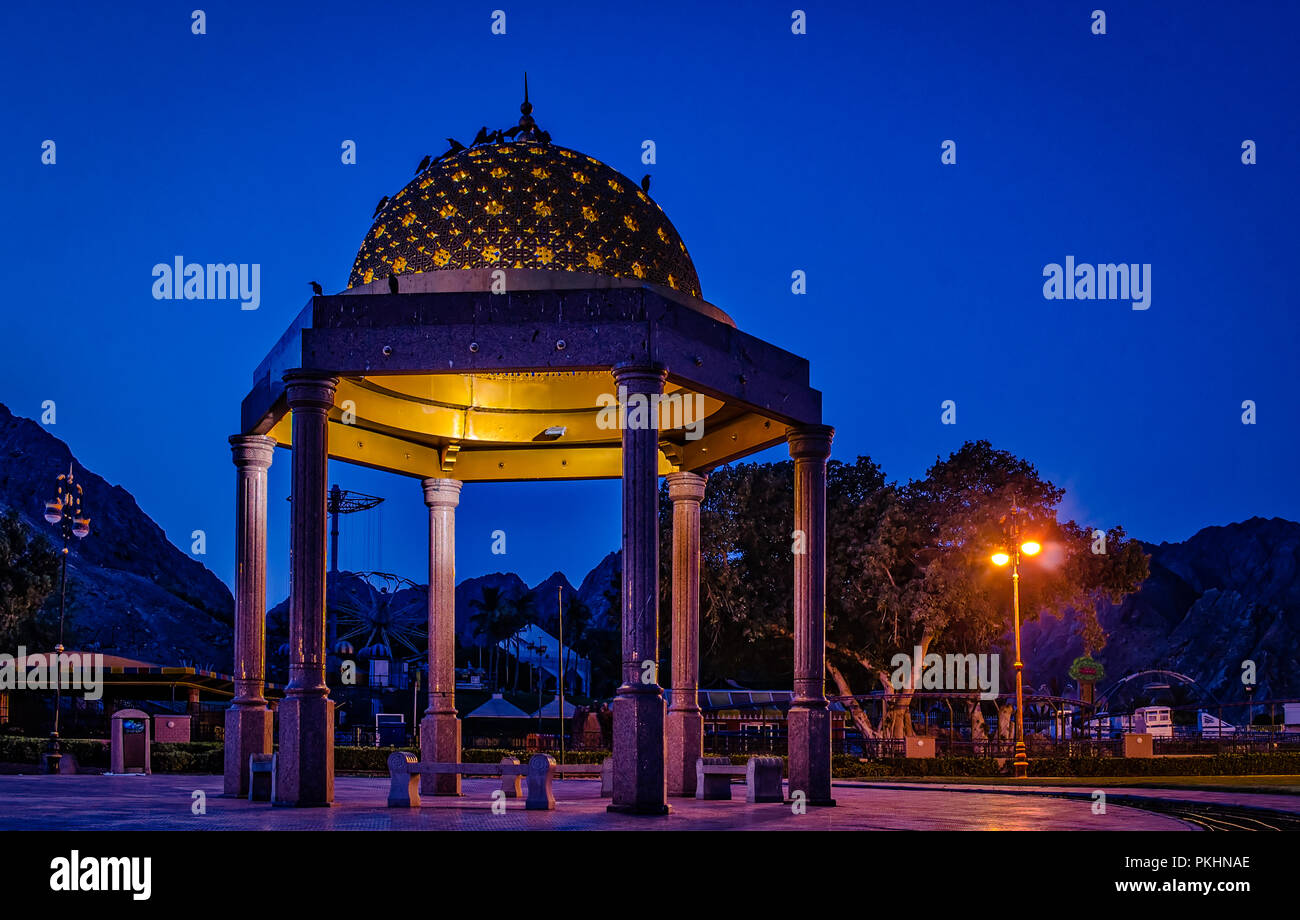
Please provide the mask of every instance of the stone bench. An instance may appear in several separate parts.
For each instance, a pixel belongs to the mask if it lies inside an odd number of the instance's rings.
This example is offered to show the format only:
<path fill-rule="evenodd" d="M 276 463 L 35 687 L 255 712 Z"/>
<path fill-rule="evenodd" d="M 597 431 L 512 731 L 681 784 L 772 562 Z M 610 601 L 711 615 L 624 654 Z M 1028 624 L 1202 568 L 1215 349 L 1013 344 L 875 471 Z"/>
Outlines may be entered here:
<path fill-rule="evenodd" d="M 270 802 L 274 801 L 276 790 L 276 763 L 277 753 L 265 754 L 254 753 L 249 755 L 249 773 L 248 802 L 257 801 Z"/>
<path fill-rule="evenodd" d="M 555 774 L 558 778 L 568 775 L 579 776 L 599 776 L 601 780 L 601 797 L 613 797 L 613 757 L 608 757 L 600 764 L 593 764 L 557 765 Z"/>
<path fill-rule="evenodd" d="M 782 784 L 782 758 L 752 756 L 745 765 L 734 765 L 725 757 L 698 757 L 696 768 L 696 798 L 703 800 L 731 800 L 732 777 L 744 777 L 746 786 L 746 801 L 752 803 L 784 802 Z"/>
<path fill-rule="evenodd" d="M 515 758 L 505 757 L 497 764 L 445 763 L 421 763 L 414 754 L 407 752 L 394 752 L 388 759 L 391 784 L 387 803 L 389 807 L 418 807 L 421 803 L 419 791 L 419 779 L 421 775 L 453 774 L 464 776 L 501 776 L 502 790 L 507 798 L 516 798 L 521 796 L 520 782 L 525 776 L 528 780 L 526 806 L 527 810 L 553 810 L 555 806 L 552 783 L 556 768 L 554 758 L 544 754 L 534 755 L 527 765 L 520 765 Z"/>

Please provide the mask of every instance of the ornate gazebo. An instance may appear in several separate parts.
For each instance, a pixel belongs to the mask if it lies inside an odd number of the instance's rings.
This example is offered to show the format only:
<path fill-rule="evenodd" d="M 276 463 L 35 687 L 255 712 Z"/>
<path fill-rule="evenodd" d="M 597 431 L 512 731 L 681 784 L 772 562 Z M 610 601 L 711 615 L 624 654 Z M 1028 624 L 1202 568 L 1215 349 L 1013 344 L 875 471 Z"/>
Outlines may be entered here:
<path fill-rule="evenodd" d="M 518 126 L 449 150 L 381 205 L 354 263 L 347 291 L 312 298 L 255 371 L 232 445 L 237 472 L 236 699 L 227 716 L 225 790 L 246 793 L 249 755 L 272 750 L 272 720 L 262 693 L 265 670 L 265 573 L 266 475 L 275 446 L 292 448 L 290 680 L 280 712 L 277 796 L 281 805 L 329 805 L 333 798 L 333 707 L 325 677 L 326 486 L 329 458 L 416 477 L 429 512 L 429 705 L 420 727 L 422 758 L 440 762 L 460 761 L 460 723 L 455 705 L 454 663 L 455 511 L 465 482 L 622 477 L 622 682 L 614 702 L 614 810 L 662 815 L 669 795 L 693 795 L 703 727 L 698 701 L 699 512 L 709 470 L 786 440 L 795 463 L 795 541 L 794 698 L 789 714 L 789 784 L 812 804 L 831 804 L 830 723 L 824 691 L 825 475 L 833 431 L 821 422 L 821 394 L 810 387 L 807 361 L 740 331 L 724 311 L 703 300 L 695 268 L 677 231 L 643 188 L 598 160 L 550 142 L 525 98 Z M 672 708 L 667 711 L 659 680 L 658 477 L 665 476 L 673 503 Z M 427 793 L 458 794 L 458 777 L 421 777 Z"/>

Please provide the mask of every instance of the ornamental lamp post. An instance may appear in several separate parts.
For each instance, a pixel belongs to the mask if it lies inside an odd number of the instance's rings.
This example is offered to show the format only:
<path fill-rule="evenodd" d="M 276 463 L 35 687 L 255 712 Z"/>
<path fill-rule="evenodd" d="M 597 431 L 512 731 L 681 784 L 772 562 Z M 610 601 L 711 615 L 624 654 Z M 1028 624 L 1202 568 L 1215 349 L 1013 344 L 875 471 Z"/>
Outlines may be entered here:
<path fill-rule="evenodd" d="M 76 483 L 71 463 L 68 473 L 59 475 L 55 500 L 45 502 L 45 521 L 58 527 L 62 540 L 62 549 L 59 630 L 59 640 L 55 647 L 55 681 L 56 700 L 53 723 L 45 758 L 46 773 L 58 774 L 61 757 L 59 741 L 59 720 L 61 705 L 61 683 L 58 658 L 64 651 L 63 641 L 66 604 L 66 577 L 68 556 L 74 537 L 78 540 L 84 539 L 89 533 L 91 520 L 82 511 L 82 486 Z"/>
<path fill-rule="evenodd" d="M 1018 516 L 1021 510 L 1013 501 L 1010 532 L 1011 552 L 999 551 L 992 555 L 992 562 L 1001 567 L 1011 563 L 1013 587 L 1013 607 L 1015 642 L 1015 661 L 1013 666 L 1016 674 L 1017 725 L 1013 764 L 1013 778 L 1026 778 L 1028 765 L 1027 750 L 1024 739 L 1023 702 L 1023 665 L 1021 649 L 1019 602 L 1019 564 L 1021 554 L 1032 557 L 1041 551 L 1041 545 L 1033 540 L 1020 543 Z"/>

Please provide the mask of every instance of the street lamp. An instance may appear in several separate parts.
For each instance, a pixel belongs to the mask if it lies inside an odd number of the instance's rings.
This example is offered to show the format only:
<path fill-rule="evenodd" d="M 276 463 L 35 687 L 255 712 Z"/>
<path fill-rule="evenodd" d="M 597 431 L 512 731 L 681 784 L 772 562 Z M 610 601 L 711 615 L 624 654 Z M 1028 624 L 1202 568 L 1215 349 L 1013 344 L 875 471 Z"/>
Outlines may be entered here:
<path fill-rule="evenodd" d="M 1013 764 L 1013 777 L 1026 779 L 1028 764 L 1027 751 L 1024 739 L 1023 705 L 1023 666 L 1021 650 L 1019 603 L 1019 563 L 1021 554 L 1032 557 L 1041 551 L 1041 545 L 1034 541 L 1020 542 L 1018 516 L 1020 509 L 1013 504 L 1011 515 L 1011 554 L 1001 550 L 992 555 L 992 562 L 1001 567 L 1010 563 L 1012 567 L 1014 628 L 1015 632 L 1015 661 L 1017 709 L 1017 728 Z"/>
<path fill-rule="evenodd" d="M 84 514 L 82 508 L 82 487 L 75 482 L 71 463 L 68 473 L 59 475 L 55 500 L 45 502 L 45 521 L 59 528 L 62 539 L 62 550 L 59 631 L 59 639 L 55 649 L 56 657 L 64 652 L 63 639 L 66 604 L 66 574 L 69 549 L 74 537 L 78 540 L 83 539 L 89 534 L 90 520 Z M 57 775 L 61 758 L 59 742 L 59 719 L 61 704 L 61 681 L 55 673 L 56 704 L 54 712 L 53 730 L 47 747 L 46 770 Z M 57 657 L 54 670 L 58 670 Z"/>

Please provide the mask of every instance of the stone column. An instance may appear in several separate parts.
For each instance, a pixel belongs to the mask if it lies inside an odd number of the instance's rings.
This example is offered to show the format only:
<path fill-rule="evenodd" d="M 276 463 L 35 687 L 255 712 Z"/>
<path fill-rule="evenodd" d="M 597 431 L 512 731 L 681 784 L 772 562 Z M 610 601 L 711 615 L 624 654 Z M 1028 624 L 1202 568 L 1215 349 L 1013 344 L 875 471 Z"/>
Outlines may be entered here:
<path fill-rule="evenodd" d="M 277 805 L 324 806 L 332 804 L 334 784 L 334 705 L 325 682 L 326 522 L 326 499 L 328 452 L 328 413 L 333 404 L 338 378 L 294 370 L 285 376 L 287 402 L 292 412 L 291 538 L 290 641 L 290 680 L 280 712 L 280 742 L 277 765 Z"/>
<path fill-rule="evenodd" d="M 672 585 L 672 701 L 667 714 L 667 789 L 669 795 L 693 797 L 696 790 L 696 762 L 703 752 L 703 718 L 698 702 L 699 663 L 699 632 L 700 504 L 704 496 L 707 477 L 691 472 L 676 472 L 665 477 L 673 504 Z"/>
<path fill-rule="evenodd" d="M 228 438 L 237 474 L 236 505 L 236 535 L 234 699 L 225 716 L 223 793 L 233 796 L 246 796 L 248 791 L 248 763 L 250 754 L 269 754 L 273 748 L 273 719 L 264 697 L 265 661 L 267 471 L 273 459 L 274 439 L 258 435 L 241 435 Z"/>
<path fill-rule="evenodd" d="M 619 395 L 622 430 L 622 682 L 613 701 L 613 799 L 609 811 L 658 815 L 667 814 L 665 764 L 665 705 L 657 674 L 658 660 L 659 565 L 658 560 L 658 413 L 651 410 L 652 398 L 662 394 L 667 372 L 660 366 L 622 365 L 612 371 Z"/>
<path fill-rule="evenodd" d="M 802 534 L 802 551 L 794 553 L 794 675 L 793 700 L 788 716 L 789 794 L 804 791 L 808 805 L 835 805 L 831 795 L 831 720 L 825 693 L 826 478 L 826 469 L 834 429 L 819 424 L 792 428 L 788 434 L 789 449 L 794 462 L 794 509 L 796 534 Z"/>
<path fill-rule="evenodd" d="M 420 756 L 422 762 L 459 762 L 461 758 L 461 725 L 455 705 L 455 514 L 463 483 L 453 479 L 425 478 L 422 482 L 425 502 L 429 510 L 428 666 L 429 670 L 429 704 L 420 726 Z M 421 775 L 420 790 L 422 794 L 461 795 L 461 778 L 457 775 Z"/>

